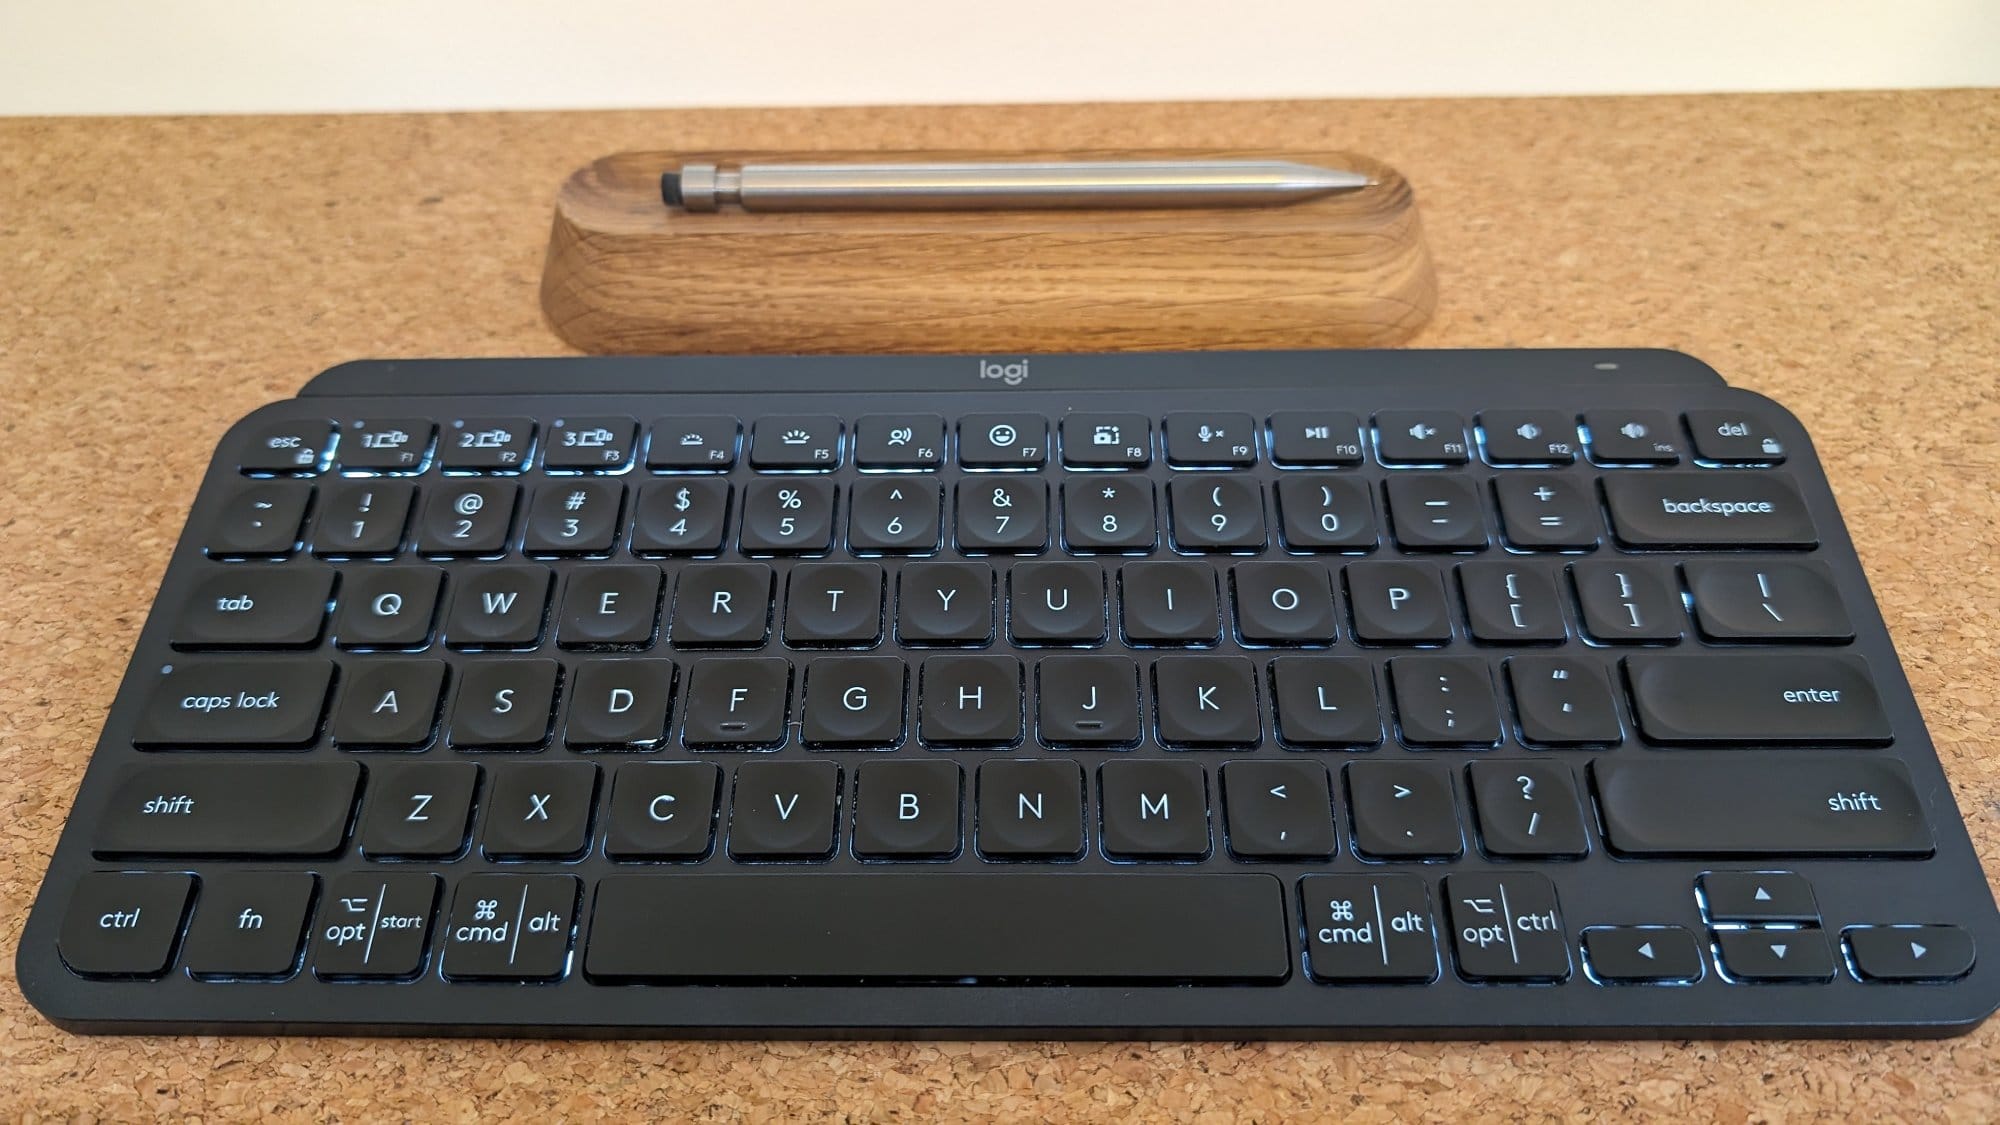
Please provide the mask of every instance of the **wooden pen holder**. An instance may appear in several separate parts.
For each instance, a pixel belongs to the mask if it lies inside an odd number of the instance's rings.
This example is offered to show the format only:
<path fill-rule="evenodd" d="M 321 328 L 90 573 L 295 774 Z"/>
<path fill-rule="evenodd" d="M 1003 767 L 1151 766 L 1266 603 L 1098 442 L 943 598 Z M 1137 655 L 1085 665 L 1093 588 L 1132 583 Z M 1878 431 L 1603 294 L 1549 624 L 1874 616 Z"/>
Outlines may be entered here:
<path fill-rule="evenodd" d="M 1435 304 L 1435 281 L 1410 185 L 1393 169 L 1364 157 L 1341 152 L 1257 153 L 1203 150 L 1007 154 L 964 152 L 625 152 L 600 159 L 572 174 L 559 193 L 541 287 L 544 312 L 561 338 L 591 353 L 985 353 L 1384 346 L 1406 341 L 1426 322 Z M 1359 191 L 1282 206 L 1188 209 L 937 212 L 687 213 L 662 203 L 659 174 L 684 162 L 1043 160 L 1238 158 L 1254 156 L 1289 159 L 1368 172 L 1378 182 Z"/>

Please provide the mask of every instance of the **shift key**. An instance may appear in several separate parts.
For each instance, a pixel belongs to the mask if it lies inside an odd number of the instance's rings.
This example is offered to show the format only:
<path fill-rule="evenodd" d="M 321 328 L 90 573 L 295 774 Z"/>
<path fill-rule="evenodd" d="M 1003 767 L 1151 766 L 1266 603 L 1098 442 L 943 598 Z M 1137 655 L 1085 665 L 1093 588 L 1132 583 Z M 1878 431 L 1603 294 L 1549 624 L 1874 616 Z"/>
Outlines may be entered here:
<path fill-rule="evenodd" d="M 143 856 L 311 856 L 335 854 L 342 848 L 362 770 L 358 762 L 178 760 L 152 760 L 130 769 L 119 778 L 94 823 L 93 851 L 100 857 Z"/>
<path fill-rule="evenodd" d="M 133 736 L 134 745 L 146 748 L 183 747 L 299 747 L 311 744 L 316 737 L 332 676 L 332 663 L 323 659 L 264 659 L 252 660 L 185 660 L 167 666 L 156 681 Z"/>

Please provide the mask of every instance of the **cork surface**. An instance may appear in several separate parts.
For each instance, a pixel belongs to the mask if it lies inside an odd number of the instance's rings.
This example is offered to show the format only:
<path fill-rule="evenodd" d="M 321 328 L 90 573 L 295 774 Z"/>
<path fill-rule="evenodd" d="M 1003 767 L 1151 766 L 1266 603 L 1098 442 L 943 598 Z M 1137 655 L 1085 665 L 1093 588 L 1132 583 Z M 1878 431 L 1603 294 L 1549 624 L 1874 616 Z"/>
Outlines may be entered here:
<path fill-rule="evenodd" d="M 1985 864 L 2000 872 L 2000 759 L 1984 753 L 1996 712 L 2000 446 L 2000 91 L 1806 96 L 229 119 L 0 120 L 0 944 L 0 1117 L 365 1119 L 636 1115 L 681 1119 L 1198 1117 L 1494 1120 L 1607 1116 L 1726 1121 L 2000 1119 L 2000 1020 L 1963 1039 L 1920 1043 L 1234 1044 L 577 1043 L 70 1037 L 39 1020 L 11 980 L 18 932 L 202 467 L 227 424 L 334 362 L 360 356 L 505 355 L 561 351 L 539 316 L 535 292 L 554 190 L 568 171 L 603 153 L 646 147 L 836 148 L 1204 146 L 1356 149 L 1397 165 L 1416 184 L 1439 276 L 1441 303 L 1418 346 L 1657 345 L 1684 349 L 1794 408 L 1814 434 Z"/>

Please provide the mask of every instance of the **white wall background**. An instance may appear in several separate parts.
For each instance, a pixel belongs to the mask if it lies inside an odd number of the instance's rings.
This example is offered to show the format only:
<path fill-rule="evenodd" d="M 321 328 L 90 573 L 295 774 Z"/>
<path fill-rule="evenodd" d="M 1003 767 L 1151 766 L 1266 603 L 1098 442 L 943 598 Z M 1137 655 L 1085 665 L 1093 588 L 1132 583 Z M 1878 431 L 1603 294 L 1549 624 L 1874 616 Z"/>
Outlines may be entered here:
<path fill-rule="evenodd" d="M 982 0 L 197 0 L 0 0 L 0 114 L 284 112 L 1509 94 L 1610 93 L 2000 85 L 2000 0 Z"/>

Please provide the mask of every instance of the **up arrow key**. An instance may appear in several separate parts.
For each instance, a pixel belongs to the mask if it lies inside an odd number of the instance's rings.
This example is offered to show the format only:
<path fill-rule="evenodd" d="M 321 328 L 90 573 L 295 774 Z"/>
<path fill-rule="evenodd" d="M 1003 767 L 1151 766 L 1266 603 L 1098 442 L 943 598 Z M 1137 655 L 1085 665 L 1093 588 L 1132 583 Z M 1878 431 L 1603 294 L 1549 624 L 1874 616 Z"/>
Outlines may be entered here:
<path fill-rule="evenodd" d="M 1758 901 L 1770 901 L 1772 897 L 1766 888 L 1758 886 L 1753 897 Z"/>

